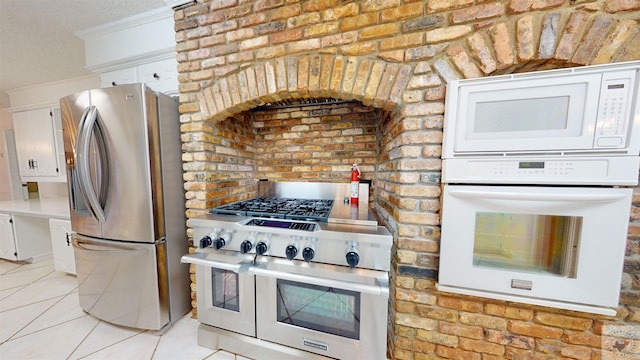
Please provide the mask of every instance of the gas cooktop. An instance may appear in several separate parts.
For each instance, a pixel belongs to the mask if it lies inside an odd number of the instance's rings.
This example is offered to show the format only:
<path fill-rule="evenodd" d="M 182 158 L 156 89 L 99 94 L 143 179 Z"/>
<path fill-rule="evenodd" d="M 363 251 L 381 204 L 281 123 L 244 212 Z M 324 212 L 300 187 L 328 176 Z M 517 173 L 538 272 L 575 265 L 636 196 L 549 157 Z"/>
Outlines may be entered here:
<path fill-rule="evenodd" d="M 224 214 L 240 216 L 277 218 L 284 219 L 307 220 L 321 221 L 326 222 L 333 206 L 333 200 L 303 199 L 281 198 L 263 196 L 226 205 L 212 209 L 210 212 L 214 214 Z"/>

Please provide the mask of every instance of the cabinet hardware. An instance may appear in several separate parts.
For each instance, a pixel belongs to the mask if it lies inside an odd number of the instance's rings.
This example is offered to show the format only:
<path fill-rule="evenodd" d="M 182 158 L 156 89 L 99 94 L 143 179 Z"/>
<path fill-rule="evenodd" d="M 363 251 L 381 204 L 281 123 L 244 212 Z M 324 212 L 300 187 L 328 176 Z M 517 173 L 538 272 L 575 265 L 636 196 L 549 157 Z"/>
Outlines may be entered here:
<path fill-rule="evenodd" d="M 112 81 L 111 85 L 113 86 L 117 86 L 117 83 L 114 81 Z"/>
<path fill-rule="evenodd" d="M 160 78 L 160 77 L 157 73 L 153 73 L 153 77 L 157 80 L 161 79 Z"/>
<path fill-rule="evenodd" d="M 66 233 L 66 238 L 67 246 L 71 246 L 70 235 L 69 233 Z"/>

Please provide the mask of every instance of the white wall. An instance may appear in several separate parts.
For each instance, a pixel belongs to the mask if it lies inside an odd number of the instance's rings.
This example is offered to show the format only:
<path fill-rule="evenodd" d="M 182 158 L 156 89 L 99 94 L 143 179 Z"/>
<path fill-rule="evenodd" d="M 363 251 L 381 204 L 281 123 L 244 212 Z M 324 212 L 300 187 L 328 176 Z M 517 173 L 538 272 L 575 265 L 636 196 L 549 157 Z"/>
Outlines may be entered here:
<path fill-rule="evenodd" d="M 9 97 L 4 93 L 0 93 L 0 200 L 12 200 L 12 192 L 10 178 L 10 174 L 8 154 L 7 144 L 5 143 L 4 130 L 12 128 L 11 114 L 3 110 L 9 106 Z"/>

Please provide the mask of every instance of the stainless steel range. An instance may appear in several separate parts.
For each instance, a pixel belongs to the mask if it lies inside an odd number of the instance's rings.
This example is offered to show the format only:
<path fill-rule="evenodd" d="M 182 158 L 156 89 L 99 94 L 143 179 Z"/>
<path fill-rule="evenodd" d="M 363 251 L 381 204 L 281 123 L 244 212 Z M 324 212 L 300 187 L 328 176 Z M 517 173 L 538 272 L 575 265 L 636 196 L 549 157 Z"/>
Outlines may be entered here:
<path fill-rule="evenodd" d="M 388 282 L 392 236 L 368 212 L 367 198 L 361 198 L 358 206 L 353 206 L 342 200 L 348 196 L 349 184 L 305 183 L 270 183 L 266 195 L 211 210 L 211 214 L 189 220 L 194 232 L 194 241 L 198 247 L 195 253 L 183 256 L 183 262 L 196 264 L 198 328 L 198 344 L 216 349 L 220 348 L 256 359 L 322 359 L 326 358 L 353 359 L 386 359 L 387 312 L 389 291 Z M 369 194 L 364 183 L 360 193 Z"/>

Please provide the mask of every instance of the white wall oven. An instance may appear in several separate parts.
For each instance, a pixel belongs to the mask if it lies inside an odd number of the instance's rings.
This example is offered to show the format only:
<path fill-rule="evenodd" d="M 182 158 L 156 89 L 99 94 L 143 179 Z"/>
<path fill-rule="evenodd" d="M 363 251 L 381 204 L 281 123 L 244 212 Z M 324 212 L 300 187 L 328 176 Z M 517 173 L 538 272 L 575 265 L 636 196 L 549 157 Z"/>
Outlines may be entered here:
<path fill-rule="evenodd" d="M 632 193 L 630 186 L 637 185 L 640 165 L 640 116 L 638 88 L 640 62 L 627 63 L 472 80 L 454 81 L 448 85 L 443 158 L 443 190 L 441 246 L 438 290 L 608 315 L 615 315 L 618 304 Z"/>

